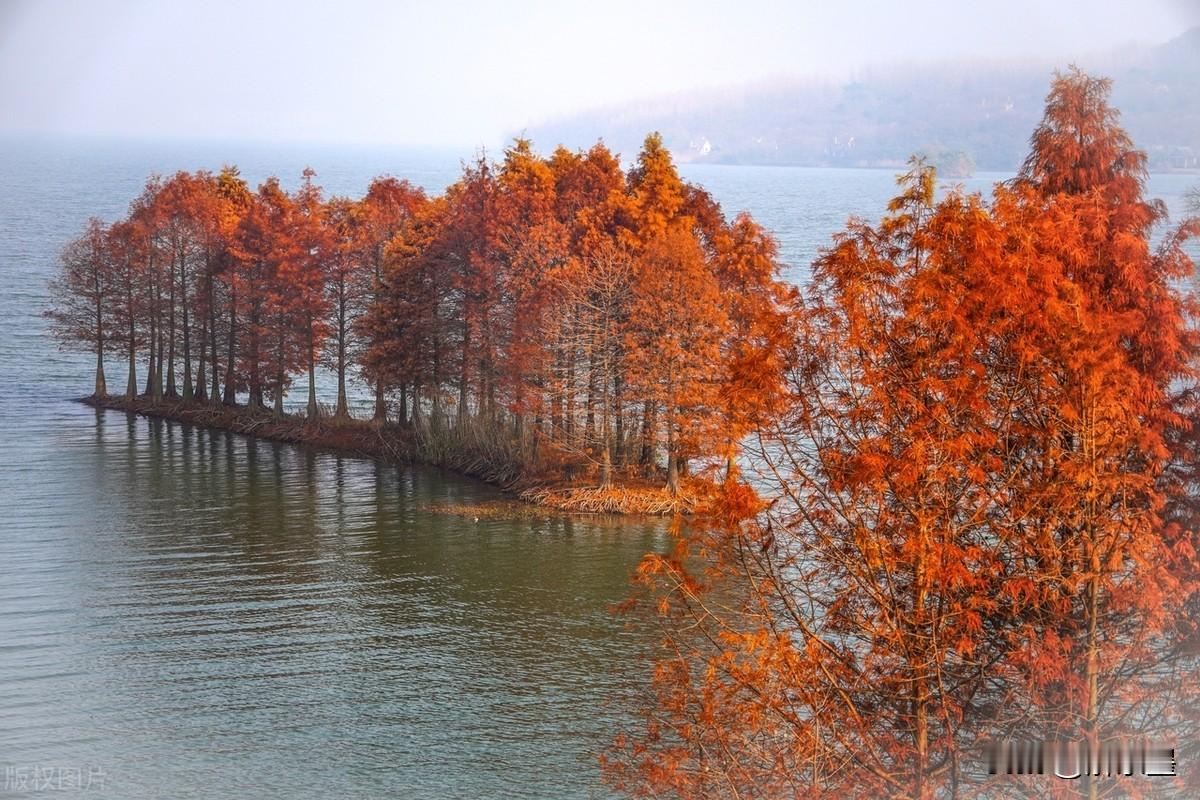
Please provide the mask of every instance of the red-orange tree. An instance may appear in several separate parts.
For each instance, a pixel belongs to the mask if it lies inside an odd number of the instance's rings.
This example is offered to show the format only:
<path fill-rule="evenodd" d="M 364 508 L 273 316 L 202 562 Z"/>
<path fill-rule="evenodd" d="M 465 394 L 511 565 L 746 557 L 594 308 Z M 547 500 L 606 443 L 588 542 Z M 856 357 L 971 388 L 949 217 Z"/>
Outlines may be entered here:
<path fill-rule="evenodd" d="M 969 242 L 992 226 L 975 201 L 955 196 L 935 207 L 932 170 L 918 165 L 880 227 L 855 222 L 814 268 L 814 282 L 799 313 L 788 383 L 788 410 L 775 425 L 760 425 L 757 458 L 759 488 L 772 503 L 766 511 L 737 482 L 726 483 L 728 537 L 707 543 L 720 590 L 706 593 L 680 557 L 647 559 L 642 575 L 655 584 L 665 583 L 675 611 L 704 633 L 699 641 L 671 637 L 677 655 L 662 662 L 657 673 L 660 706 L 652 712 L 648 736 L 631 747 L 617 775 L 633 791 L 671 791 L 680 796 L 928 796 L 933 785 L 954 773 L 966 733 L 961 725 L 969 698 L 981 689 L 994 650 L 985 634 L 985 619 L 995 611 L 993 577 L 999 564 L 987 522 L 993 501 L 986 468 L 995 446 L 978 334 L 960 309 L 971 293 L 988 289 Z"/>
<path fill-rule="evenodd" d="M 366 286 L 362 276 L 364 265 L 358 256 L 364 225 L 362 205 L 346 198 L 335 197 L 328 202 L 323 211 L 329 246 L 327 293 L 331 316 L 330 325 L 333 345 L 326 355 L 337 375 L 337 397 L 334 417 L 344 421 L 350 417 L 348 401 L 347 384 L 352 326 L 361 313 Z"/>
<path fill-rule="evenodd" d="M 718 283 L 696 238 L 683 225 L 676 225 L 646 242 L 639 251 L 625 343 L 631 387 L 648 403 L 661 410 L 666 443 L 667 489 L 674 494 L 679 490 L 680 467 L 686 458 L 713 451 L 719 384 L 711 366 L 720 363 L 721 345 L 729 326 Z"/>
<path fill-rule="evenodd" d="M 427 199 L 424 191 L 408 182 L 391 177 L 380 177 L 372 181 L 362 202 L 359 247 L 360 268 L 358 276 L 368 303 L 383 303 L 385 252 L 394 238 L 401 237 Z M 374 421 L 379 424 L 385 423 L 387 416 L 386 389 L 382 374 L 373 370 L 371 358 L 364 358 L 363 362 L 367 376 L 374 383 L 375 393 Z M 408 384 L 402 382 L 402 392 Z"/>
<path fill-rule="evenodd" d="M 66 245 L 60 257 L 61 273 L 50 285 L 53 305 L 45 314 L 51 324 L 51 332 L 66 347 L 75 347 L 81 344 L 96 354 L 94 396 L 99 398 L 108 395 L 104 367 L 105 345 L 114 337 L 107 324 L 120 288 L 119 281 L 115 279 L 109 244 L 109 230 L 99 219 L 93 218 L 88 223 L 84 233 Z"/>
<path fill-rule="evenodd" d="M 237 243 L 243 220 L 252 207 L 253 197 L 248 186 L 235 167 L 225 167 L 217 176 L 215 190 L 217 201 L 213 209 L 217 216 L 216 227 L 223 244 L 219 264 L 215 265 L 212 298 L 209 306 L 212 317 L 213 402 L 218 398 L 217 342 L 220 333 L 224 333 L 225 366 L 224 387 L 220 401 L 227 405 L 235 405 L 239 386 L 239 328 L 241 307 L 238 296 L 239 270 Z M 223 306 L 224 314 L 218 314 L 218 305 Z"/>
<path fill-rule="evenodd" d="M 364 314 L 357 320 L 356 328 L 365 346 L 359 358 L 365 372 L 377 386 L 399 387 L 401 394 L 399 421 L 403 425 L 410 421 L 409 400 L 411 404 L 411 422 L 418 423 L 422 417 L 422 399 L 427 393 L 433 400 L 435 416 L 440 412 L 441 386 L 447 375 L 446 364 L 450 347 L 447 335 L 449 324 L 445 319 L 452 291 L 451 273 L 443 267 L 441 233 L 448 204 L 440 198 L 422 205 L 403 230 L 390 240 L 378 281 L 374 283 L 373 297 Z"/>
<path fill-rule="evenodd" d="M 1022 362 L 1020 376 L 1029 398 L 1015 413 L 1026 425 L 1019 440 L 1027 517 L 1040 520 L 1038 535 L 1023 541 L 1026 557 L 1046 566 L 1030 579 L 1039 587 L 1035 611 L 1024 620 L 1016 663 L 1030 692 L 1030 727 L 1099 740 L 1149 731 L 1174 739 L 1188 736 L 1197 720 L 1187 714 L 1194 677 L 1179 648 L 1192 648 L 1186 611 L 1197 588 L 1191 533 L 1166 517 L 1190 502 L 1189 489 L 1173 476 L 1191 471 L 1192 452 L 1177 446 L 1194 421 L 1197 360 L 1196 299 L 1181 290 L 1195 268 L 1183 245 L 1200 227 L 1190 220 L 1166 232 L 1158 248 L 1151 243 L 1155 228 L 1167 220 L 1163 203 L 1144 199 L 1145 158 L 1117 123 L 1117 112 L 1107 103 L 1111 83 L 1074 71 L 1056 78 L 1028 157 L 1009 196 L 999 196 L 996 212 L 1017 215 L 1031 235 L 1025 259 L 1048 267 L 1061 290 L 1031 321 L 1039 357 Z M 1093 781 L 1087 788 L 1093 798 L 1100 789 Z"/>
<path fill-rule="evenodd" d="M 295 212 L 290 233 L 294 250 L 294 260 L 287 262 L 279 275 L 280 290 L 287 293 L 296 310 L 297 333 L 304 356 L 308 382 L 306 413 L 309 420 L 315 420 L 319 414 L 315 377 L 318 360 L 330 331 L 329 319 L 330 299 L 327 293 L 327 283 L 333 259 L 333 240 L 324 215 L 324 205 L 320 188 L 312 183 L 315 172 L 306 168 L 301 187 L 295 198 Z"/>
<path fill-rule="evenodd" d="M 935 204 L 932 172 L 918 164 L 879 226 L 854 222 L 815 266 L 813 284 L 799 309 L 788 378 L 788 410 L 775 425 L 761 426 L 753 486 L 728 484 L 716 535 L 699 537 L 712 568 L 696 576 L 683 555 L 648 558 L 641 574 L 662 590 L 671 655 L 660 662 L 646 735 L 624 743 L 613 774 L 635 793 L 686 796 L 994 796 L 1027 791 L 1025 783 L 982 783 L 981 742 L 990 736 L 1105 738 L 1150 732 L 1185 741 L 1196 722 L 1192 692 L 1197 668 L 1194 624 L 1196 561 L 1185 487 L 1195 487 L 1187 442 L 1196 372 L 1195 303 L 1181 288 L 1193 266 L 1181 247 L 1194 226 L 1187 222 L 1152 250 L 1150 239 L 1162 207 L 1142 200 L 1143 164 L 1103 101 L 1108 86 L 1076 73 L 1056 79 L 1030 158 L 1014 186 L 997 188 L 992 204 L 955 194 Z"/>
<path fill-rule="evenodd" d="M 766 425 L 782 411 L 785 395 L 782 378 L 791 332 L 787 308 L 795 304 L 792 291 L 777 279 L 778 266 L 775 240 L 746 214 L 739 214 L 728 228 L 719 228 L 714 238 L 716 278 L 728 309 L 730 331 L 723 344 L 720 360 L 724 374 L 721 381 L 718 401 L 723 420 L 727 477 L 733 476 L 742 439 L 757 428 Z"/>

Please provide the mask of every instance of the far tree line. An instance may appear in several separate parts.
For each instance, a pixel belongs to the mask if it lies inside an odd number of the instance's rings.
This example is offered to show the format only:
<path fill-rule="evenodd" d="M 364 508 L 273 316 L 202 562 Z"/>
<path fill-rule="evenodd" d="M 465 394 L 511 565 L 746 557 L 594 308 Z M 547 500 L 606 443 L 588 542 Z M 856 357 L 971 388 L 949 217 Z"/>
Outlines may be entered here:
<path fill-rule="evenodd" d="M 280 414 L 297 377 L 307 382 L 307 419 L 323 416 L 314 376 L 326 365 L 338 376 L 331 423 L 350 419 L 347 385 L 355 377 L 369 384 L 374 396 L 373 423 L 402 426 L 483 424 L 536 444 L 566 462 L 583 462 L 607 484 L 614 470 L 664 476 L 672 492 L 694 461 L 732 465 L 738 444 L 778 393 L 770 376 L 787 319 L 788 288 L 777 279 L 776 245 L 746 213 L 728 220 L 708 192 L 682 181 L 658 134 L 653 134 L 628 172 L 602 143 L 582 152 L 559 148 L 544 158 L 519 138 L 496 163 L 479 156 L 441 196 L 432 197 L 403 179 L 377 177 L 362 198 L 326 197 L 309 169 L 291 193 L 274 177 L 251 189 L 235 167 L 150 178 L 124 219 L 108 224 L 95 219 L 63 251 L 50 317 L 59 340 L 96 353 L 95 396 L 106 396 L 105 359 L 124 359 L 127 369 L 126 398 L 229 404 Z"/>

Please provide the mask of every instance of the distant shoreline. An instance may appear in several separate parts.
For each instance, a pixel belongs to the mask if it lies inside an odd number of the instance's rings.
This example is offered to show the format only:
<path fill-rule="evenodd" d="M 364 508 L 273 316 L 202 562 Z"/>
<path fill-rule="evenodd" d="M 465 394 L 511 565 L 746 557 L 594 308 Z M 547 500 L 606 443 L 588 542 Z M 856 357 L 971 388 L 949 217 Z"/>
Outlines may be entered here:
<path fill-rule="evenodd" d="M 737 161 L 689 160 L 679 157 L 678 162 L 681 167 L 732 167 L 839 170 L 876 172 L 883 171 L 903 171 L 908 168 L 907 163 L 864 165 L 825 164 L 778 162 L 748 162 Z M 1151 176 L 1178 175 L 1185 176 L 1200 176 L 1200 168 L 1148 169 L 1147 174 Z M 1002 169 L 977 167 L 968 177 L 983 175 L 1017 175 L 1018 167 Z M 938 178 L 948 180 L 963 178 L 965 176 L 946 174 L 939 170 Z"/>
<path fill-rule="evenodd" d="M 164 419 L 268 441 L 307 446 L 348 455 L 406 465 L 420 464 L 442 468 L 496 487 L 524 503 L 564 513 L 651 516 L 698 513 L 702 510 L 697 495 L 702 482 L 693 481 L 675 498 L 655 484 L 614 481 L 608 489 L 563 479 L 552 481 L 522 477 L 506 480 L 504 471 L 469 453 L 453 452 L 438 458 L 428 457 L 413 430 L 390 423 L 381 427 L 365 420 L 325 418 L 312 423 L 300 415 L 278 415 L 269 410 L 254 411 L 245 406 L 231 406 L 174 399 L 155 400 L 141 395 L 132 400 L 112 395 L 100 397 L 92 396 L 77 398 L 77 402 L 99 409 L 121 411 L 149 418 Z M 487 503 L 479 506 L 479 515 L 505 515 L 512 504 L 497 504 L 498 514 Z M 467 507 L 454 506 L 452 513 L 463 513 Z"/>

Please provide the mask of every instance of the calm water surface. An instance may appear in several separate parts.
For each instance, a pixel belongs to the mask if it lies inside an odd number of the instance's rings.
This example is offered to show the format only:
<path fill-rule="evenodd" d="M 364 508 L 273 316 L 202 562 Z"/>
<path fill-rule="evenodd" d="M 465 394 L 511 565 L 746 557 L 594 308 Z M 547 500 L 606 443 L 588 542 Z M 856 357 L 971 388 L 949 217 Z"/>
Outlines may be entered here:
<path fill-rule="evenodd" d="M 91 362 L 86 356 L 58 353 L 42 332 L 46 281 L 61 245 L 93 214 L 108 220 L 122 214 L 148 173 L 238 164 L 252 183 L 276 172 L 291 186 L 309 164 L 330 193 L 361 194 L 372 175 L 391 172 L 437 191 L 455 177 L 459 154 L 358 149 L 3 141 L 0 148 L 0 502 L 6 520 L 0 540 L 0 797 L 39 797 L 35 782 L 93 781 L 83 796 L 125 798 L 291 797 L 606 797 L 594 756 L 629 719 L 626 709 L 645 683 L 654 634 L 647 625 L 609 611 L 629 593 L 629 574 L 643 553 L 668 546 L 660 524 L 633 522 L 467 520 L 428 512 L 431 502 L 478 502 L 497 496 L 486 486 L 428 469 L 406 469 L 91 409 L 67 401 L 89 390 Z M 746 208 L 777 234 L 793 280 L 804 280 L 806 263 L 851 213 L 874 216 L 893 191 L 891 172 L 689 166 L 684 175 L 709 187 L 730 213 Z M 1195 176 L 1155 176 L 1151 189 L 1176 209 Z M 966 186 L 983 189 L 1000 175 L 979 175 Z M 114 362 L 109 384 L 124 385 Z"/>

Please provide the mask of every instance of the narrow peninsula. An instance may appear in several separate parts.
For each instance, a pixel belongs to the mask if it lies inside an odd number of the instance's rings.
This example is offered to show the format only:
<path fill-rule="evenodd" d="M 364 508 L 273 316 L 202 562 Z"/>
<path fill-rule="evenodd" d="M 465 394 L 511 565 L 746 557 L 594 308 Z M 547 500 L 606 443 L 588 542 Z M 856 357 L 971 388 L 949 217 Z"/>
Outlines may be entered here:
<path fill-rule="evenodd" d="M 780 280 L 775 241 L 745 213 L 728 220 L 708 191 L 683 181 L 659 136 L 651 133 L 630 170 L 602 144 L 576 153 L 561 147 L 545 158 L 519 138 L 496 164 L 481 156 L 439 197 L 391 176 L 375 178 L 362 198 L 326 197 L 309 169 L 291 192 L 272 176 L 253 190 L 235 168 L 151 177 L 124 219 L 109 224 L 95 219 L 64 250 L 49 317 L 62 345 L 89 349 L 97 359 L 93 404 L 256 436 L 444 467 L 496 484 L 525 500 L 572 511 L 667 514 L 696 512 L 715 483 L 735 475 L 739 443 L 780 402 L 780 343 L 785 341 L 794 290 Z M 108 357 L 125 363 L 125 393 L 110 395 L 104 369 Z M 348 386 L 356 380 L 373 400 L 367 413 L 353 414 Z M 300 379 L 308 400 L 302 413 L 291 413 L 285 401 Z M 336 398 L 318 397 L 319 370 L 336 376 Z"/>

